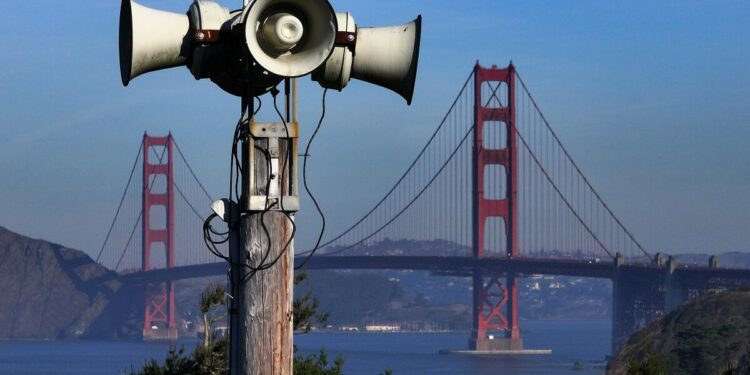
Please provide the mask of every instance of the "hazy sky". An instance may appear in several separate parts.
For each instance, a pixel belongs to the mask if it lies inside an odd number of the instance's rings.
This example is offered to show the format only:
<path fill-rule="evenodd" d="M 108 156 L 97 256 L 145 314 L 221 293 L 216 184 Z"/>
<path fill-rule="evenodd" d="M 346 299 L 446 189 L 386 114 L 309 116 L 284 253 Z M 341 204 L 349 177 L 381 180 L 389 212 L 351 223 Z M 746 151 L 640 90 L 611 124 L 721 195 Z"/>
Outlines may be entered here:
<path fill-rule="evenodd" d="M 437 124 L 477 59 L 486 65 L 504 65 L 512 59 L 555 129 L 601 195 L 649 250 L 675 252 L 750 250 L 750 2 L 744 1 L 455 1 L 333 0 L 338 11 L 351 11 L 360 26 L 402 24 L 420 13 L 424 16 L 423 41 L 414 105 L 408 108 L 397 94 L 355 81 L 344 93 L 330 93 L 327 120 L 315 148 L 309 178 L 331 218 L 332 232 L 363 213 L 399 176 Z M 31 236 L 45 238 L 95 254 L 104 237 L 144 130 L 161 135 L 171 129 L 196 171 L 216 196 L 225 192 L 229 143 L 238 112 L 238 100 L 205 81 L 196 82 L 184 67 L 136 78 L 128 88 L 121 87 L 117 54 L 118 0 L 56 1 L 1 0 L 0 5 L 0 225 Z M 305 141 L 319 115 L 320 87 L 304 78 L 301 96 L 301 119 Z M 189 0 L 142 0 L 145 5 L 178 12 L 187 11 Z M 310 203 L 299 217 L 302 238 L 308 238 L 317 225 Z M 236 9 L 242 2 L 223 0 L 223 4 Z"/>

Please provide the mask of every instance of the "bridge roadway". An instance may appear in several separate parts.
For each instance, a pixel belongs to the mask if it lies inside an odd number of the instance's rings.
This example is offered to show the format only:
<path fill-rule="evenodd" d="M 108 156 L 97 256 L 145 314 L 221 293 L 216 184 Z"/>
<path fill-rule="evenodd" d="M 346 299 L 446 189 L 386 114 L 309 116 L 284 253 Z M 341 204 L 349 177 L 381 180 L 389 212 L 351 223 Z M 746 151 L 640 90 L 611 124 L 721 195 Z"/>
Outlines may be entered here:
<path fill-rule="evenodd" d="M 500 276 L 511 273 L 521 276 L 528 275 L 554 275 L 608 279 L 612 279 L 612 353 L 617 352 L 627 341 L 630 336 L 648 323 L 659 319 L 687 300 L 714 290 L 750 286 L 750 269 L 735 269 L 690 265 L 679 265 L 675 258 L 659 264 L 626 264 L 619 258 L 619 262 L 598 262 L 593 260 L 569 259 L 549 259 L 514 257 L 502 258 L 444 257 L 434 256 L 317 256 L 310 259 L 305 268 L 310 270 L 337 269 L 379 269 L 427 271 L 437 276 L 470 277 L 477 268 L 486 276 Z M 227 263 L 213 263 L 209 264 L 161 269 L 122 275 L 122 280 L 127 283 L 142 284 L 220 275 L 226 275 Z M 294 262 L 298 264 L 304 259 L 296 258 Z"/>
<path fill-rule="evenodd" d="M 613 279 L 618 274 L 627 274 L 632 277 L 650 279 L 669 272 L 667 267 L 653 264 L 622 264 L 616 267 L 614 262 L 598 262 L 593 260 L 553 259 L 525 258 L 521 257 L 509 258 L 486 258 L 478 259 L 469 257 L 409 256 L 315 256 L 309 260 L 305 267 L 310 270 L 361 269 L 373 270 L 378 269 L 429 271 L 436 275 L 464 277 L 470 277 L 474 269 L 480 269 L 490 275 L 513 273 L 520 275 L 554 275 Z M 160 269 L 121 275 L 124 282 L 145 283 L 223 275 L 227 274 L 227 264 L 221 262 L 199 265 L 175 267 L 170 269 Z M 750 284 L 750 269 L 711 268 L 707 266 L 683 265 L 673 269 L 670 273 L 688 284 L 702 285 L 711 284 L 710 280 L 741 280 L 737 286 Z M 298 264 L 304 259 L 297 257 L 294 262 Z"/>

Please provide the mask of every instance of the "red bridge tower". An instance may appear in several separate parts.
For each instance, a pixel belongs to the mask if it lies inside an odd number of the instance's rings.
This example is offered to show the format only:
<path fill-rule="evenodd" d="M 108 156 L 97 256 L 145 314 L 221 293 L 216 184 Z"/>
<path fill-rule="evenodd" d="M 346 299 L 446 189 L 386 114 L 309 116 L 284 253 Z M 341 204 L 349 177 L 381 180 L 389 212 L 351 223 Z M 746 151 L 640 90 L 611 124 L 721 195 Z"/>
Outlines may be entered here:
<path fill-rule="evenodd" d="M 170 268 L 174 267 L 174 225 L 173 148 L 173 141 L 171 133 L 165 137 L 154 137 L 144 134 L 143 147 L 143 179 L 142 236 L 143 240 L 142 257 L 142 272 L 152 270 L 151 257 L 152 251 L 163 250 L 165 258 L 165 267 Z M 145 289 L 145 311 L 143 333 L 144 339 L 174 339 L 178 337 L 175 319 L 174 284 L 173 280 L 164 283 L 147 285 Z M 155 218 L 163 218 L 162 222 L 151 222 Z M 152 151 L 158 158 L 152 160 Z M 158 210 L 163 210 L 163 215 L 158 215 Z M 151 213 L 157 213 L 153 218 Z M 156 247 L 157 243 L 163 246 Z"/>
<path fill-rule="evenodd" d="M 487 219 L 491 217 L 501 217 L 504 223 L 507 253 L 500 256 L 514 257 L 519 255 L 518 238 L 518 176 L 518 165 L 515 122 L 515 70 L 512 63 L 505 69 L 500 69 L 495 66 L 489 69 L 483 68 L 477 63 L 474 73 L 475 77 L 475 86 L 473 164 L 473 256 L 477 258 L 485 258 L 485 232 Z M 519 331 L 517 278 L 513 275 L 508 275 L 504 278 L 496 275 L 483 275 L 482 270 L 476 269 L 473 276 L 473 323 L 469 349 L 481 351 L 521 350 L 523 346 Z M 506 190 L 503 199 L 487 199 L 484 192 L 486 167 L 496 165 L 504 167 L 506 182 Z M 484 128 L 487 122 L 497 122 L 502 124 L 507 143 L 503 149 L 485 149 L 483 141 Z M 495 337 L 491 331 L 504 331 L 504 337 Z M 489 98 L 483 98 L 483 88 L 491 90 Z M 507 94 L 505 103 L 500 103 L 501 94 Z"/>

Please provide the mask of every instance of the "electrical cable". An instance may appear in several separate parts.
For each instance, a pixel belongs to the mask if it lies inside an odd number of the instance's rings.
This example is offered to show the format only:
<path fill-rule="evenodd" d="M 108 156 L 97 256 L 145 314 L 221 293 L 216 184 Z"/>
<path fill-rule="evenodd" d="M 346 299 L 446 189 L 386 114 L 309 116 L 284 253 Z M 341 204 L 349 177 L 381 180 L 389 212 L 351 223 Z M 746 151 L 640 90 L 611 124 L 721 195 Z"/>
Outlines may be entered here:
<path fill-rule="evenodd" d="M 268 246 L 266 251 L 258 266 L 244 265 L 253 272 L 246 275 L 243 281 L 245 282 L 253 277 L 257 272 L 269 269 L 275 265 L 286 252 L 293 240 L 296 233 L 296 224 L 289 214 L 285 212 L 283 202 L 284 192 L 282 188 L 280 191 L 280 203 L 275 202 L 270 205 L 267 205 L 260 215 L 260 222 L 267 239 Z M 292 233 L 289 239 L 276 257 L 269 263 L 266 262 L 272 251 L 272 239 L 265 221 L 265 215 L 278 204 L 280 211 L 292 224 Z M 275 87 L 272 91 L 274 109 L 279 116 L 284 126 L 287 144 L 286 150 L 280 171 L 279 176 L 272 176 L 271 153 L 266 149 L 266 157 L 268 161 L 267 185 L 266 186 L 266 202 L 268 202 L 270 191 L 270 184 L 275 177 L 281 180 L 284 175 L 287 168 L 292 148 L 291 143 L 291 139 L 289 136 L 288 124 L 278 107 L 276 98 L 279 92 Z"/>
<path fill-rule="evenodd" d="M 260 212 L 260 224 L 267 239 L 268 247 L 258 265 L 251 265 L 244 262 L 240 264 L 233 264 L 231 260 L 220 252 L 216 246 L 228 242 L 231 229 L 226 232 L 219 232 L 212 227 L 211 222 L 219 216 L 215 213 L 211 214 L 204 222 L 204 241 L 209 251 L 214 255 L 228 262 L 232 266 L 241 266 L 251 271 L 243 277 L 243 282 L 247 282 L 258 272 L 269 269 L 275 265 L 287 251 L 296 235 L 297 227 L 293 217 L 285 211 L 283 186 L 280 192 L 279 201 L 266 206 L 264 210 Z M 238 188 L 240 176 L 250 171 L 244 171 L 238 156 L 237 148 L 238 144 L 245 136 L 242 130 L 243 125 L 249 124 L 250 118 L 246 118 L 248 99 L 243 99 L 242 111 L 233 136 L 230 165 L 230 201 L 240 200 L 240 193 Z M 326 223 L 325 215 L 313 193 L 309 188 L 307 181 L 307 160 L 311 146 L 319 131 L 326 115 L 326 100 L 328 89 L 325 89 L 322 96 L 322 111 L 321 116 L 311 137 L 306 146 L 303 158 L 303 184 L 306 192 L 312 200 L 321 219 L 321 228 L 314 249 L 310 251 L 302 264 L 294 269 L 301 269 L 319 248 L 325 231 Z M 288 123 L 278 108 L 277 97 L 280 91 L 274 87 L 272 91 L 274 109 L 284 125 L 287 146 L 278 177 L 272 175 L 271 155 L 268 149 L 255 148 L 262 152 L 267 161 L 267 175 L 265 192 L 267 203 L 269 200 L 271 179 L 278 178 L 288 185 L 289 177 L 286 173 L 294 147 L 289 132 Z M 265 215 L 277 205 L 279 205 L 280 211 L 292 225 L 292 233 L 280 252 L 269 262 L 267 262 L 272 250 L 272 239 L 265 221 Z M 258 101 L 258 105 L 252 113 L 253 116 L 257 114 L 263 104 L 259 97 L 254 97 Z M 249 141 L 254 142 L 255 138 L 252 133 L 248 133 Z M 241 212 L 241 216 L 249 212 Z"/>
<path fill-rule="evenodd" d="M 230 222 L 230 230 L 226 232 L 220 232 L 214 229 L 210 223 L 219 216 L 213 212 L 204 222 L 204 242 L 209 251 L 214 255 L 228 262 L 232 266 L 241 266 L 251 271 L 242 278 L 245 283 L 254 276 L 257 272 L 269 269 L 275 265 L 290 246 L 296 234 L 296 225 L 290 214 L 284 211 L 284 193 L 282 189 L 279 201 L 266 206 L 264 210 L 259 213 L 261 226 L 267 239 L 268 247 L 258 265 L 251 265 L 244 261 L 239 264 L 233 263 L 231 259 L 220 252 L 216 245 L 228 242 L 232 226 Z M 247 111 L 251 101 L 243 98 L 242 109 L 240 119 L 237 123 L 233 137 L 230 164 L 230 186 L 229 191 L 230 201 L 239 201 L 241 197 L 239 190 L 239 178 L 250 171 L 243 170 L 237 151 L 239 142 L 246 137 L 250 138 L 249 142 L 255 142 L 256 139 L 251 132 L 243 133 L 243 125 L 250 125 L 250 117 L 246 118 L 247 113 L 257 114 L 263 104 L 259 97 L 255 97 L 250 100 L 258 100 L 258 107 L 253 111 Z M 265 215 L 278 205 L 286 219 L 292 223 L 292 234 L 280 252 L 268 263 L 272 250 L 272 239 L 265 221 Z M 279 176 L 272 175 L 272 156 L 268 149 L 254 147 L 261 152 L 267 161 L 267 174 L 265 190 L 266 202 L 269 202 L 270 187 L 273 179 L 277 177 L 281 179 L 286 172 L 293 146 L 289 133 L 288 124 L 278 108 L 276 99 L 279 92 L 275 87 L 272 91 L 274 102 L 274 109 L 284 123 L 287 145 Z M 250 212 L 240 212 L 240 216 L 248 214 Z"/>
<path fill-rule="evenodd" d="M 239 201 L 238 186 L 239 176 L 242 170 L 237 155 L 237 143 L 241 133 L 242 125 L 246 122 L 245 119 L 249 102 L 243 96 L 242 101 L 240 117 L 237 123 L 233 134 L 230 161 L 229 186 L 229 199 L 230 203 L 227 209 L 227 217 L 233 217 L 232 210 L 232 202 Z M 217 246 L 228 242 L 234 224 L 232 220 L 227 221 L 228 230 L 225 232 L 216 231 L 211 224 L 213 220 L 220 216 L 215 213 L 213 213 L 204 220 L 203 229 L 204 242 L 208 250 L 215 256 L 229 263 L 230 267 L 233 265 L 229 257 L 223 255 Z M 220 237 L 218 240 L 213 238 L 212 234 Z M 258 99 L 260 108 L 263 103 Z M 237 194 L 237 200 L 234 199 Z"/>
<path fill-rule="evenodd" d="M 394 192 L 403 182 L 419 161 L 437 136 L 439 132 L 447 122 L 451 113 L 464 93 L 473 76 L 473 72 L 467 78 L 448 111 L 436 129 L 426 143 L 412 162 L 393 186 L 379 201 L 376 205 L 375 205 L 364 215 L 347 229 L 335 237 L 329 240 L 320 246 L 326 247 L 349 233 L 362 223 L 376 211 Z M 309 250 L 302 254 L 306 254 L 313 250 Z"/>
<path fill-rule="evenodd" d="M 314 254 L 320 248 L 320 244 L 324 235 L 326 224 L 326 218 L 317 200 L 309 188 L 306 177 L 307 165 L 307 160 L 309 156 L 309 151 L 312 144 L 320 129 L 326 114 L 326 100 L 328 89 L 325 89 L 322 96 L 322 110 L 320 118 L 313 133 L 307 143 L 303 157 L 303 185 L 306 192 L 311 199 L 321 219 L 321 227 L 315 246 L 307 255 L 303 262 L 298 266 L 294 268 L 297 270 L 303 268 Z"/>
<path fill-rule="evenodd" d="M 261 101 L 260 97 L 257 96 L 254 98 L 258 101 L 258 105 L 253 112 L 253 115 L 257 115 L 261 109 L 262 107 L 262 99 Z"/>
<path fill-rule="evenodd" d="M 436 138 L 439 131 L 447 122 L 451 113 L 466 89 L 473 76 L 472 72 L 464 83 L 458 95 L 453 102 L 450 108 L 435 131 L 414 160 L 401 177 L 385 196 L 366 214 L 362 218 L 341 234 L 323 244 L 322 247 L 326 247 L 351 231 L 373 214 L 404 180 L 417 163 L 422 157 L 432 143 Z M 436 166 L 440 166 L 437 172 L 409 203 L 404 207 L 393 217 L 373 232 L 353 244 L 326 254 L 325 255 L 339 254 L 356 246 L 371 238 L 384 229 L 404 213 L 404 211 L 412 205 L 422 196 L 429 186 L 433 184 L 438 175 L 442 173 L 448 163 L 455 155 L 460 147 L 474 128 L 472 125 L 459 143 L 459 145 L 441 166 L 439 162 Z M 495 97 L 501 85 L 499 85 L 492 90 L 485 106 L 489 105 L 491 100 Z M 305 255 L 309 254 L 314 250 L 309 250 L 299 255 Z"/>
<path fill-rule="evenodd" d="M 421 197 L 425 192 L 435 181 L 454 157 L 471 134 L 472 134 L 473 128 L 472 126 L 465 134 L 451 154 L 448 157 L 435 174 L 410 202 L 406 205 L 394 216 L 376 230 L 364 238 L 353 244 L 338 250 L 326 253 L 325 255 L 333 255 L 338 254 L 353 248 L 366 241 L 376 235 L 396 220 Z"/>
<path fill-rule="evenodd" d="M 264 149 L 255 146 L 255 149 L 260 150 L 263 154 L 267 162 L 266 168 L 267 170 L 267 174 L 265 190 L 265 201 L 266 203 L 264 209 L 260 214 L 260 221 L 263 231 L 266 236 L 268 245 L 267 249 L 258 266 L 252 266 L 244 262 L 243 262 L 242 266 L 251 270 L 252 272 L 243 278 L 243 282 L 247 281 L 255 275 L 259 270 L 263 269 L 266 261 L 272 250 L 272 240 L 267 227 L 265 224 L 265 216 L 275 205 L 275 203 L 268 205 L 270 190 L 270 185 L 273 177 L 271 173 L 272 171 L 272 156 L 268 148 Z M 254 136 L 251 131 L 249 134 L 250 140 L 254 144 L 257 139 Z M 278 92 L 279 91 L 275 88 L 271 91 L 274 98 L 274 107 L 275 105 L 275 98 Z M 248 212 L 242 212 L 241 215 L 250 213 Z"/>

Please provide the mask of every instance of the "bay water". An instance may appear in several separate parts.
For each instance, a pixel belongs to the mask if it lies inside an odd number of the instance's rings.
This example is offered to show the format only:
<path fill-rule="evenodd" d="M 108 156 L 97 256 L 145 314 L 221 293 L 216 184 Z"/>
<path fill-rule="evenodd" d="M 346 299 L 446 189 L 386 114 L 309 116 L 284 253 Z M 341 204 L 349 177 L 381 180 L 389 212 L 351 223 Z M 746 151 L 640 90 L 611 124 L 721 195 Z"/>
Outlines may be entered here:
<path fill-rule="evenodd" d="M 524 344 L 528 349 L 552 349 L 551 355 L 515 356 L 471 356 L 438 354 L 441 349 L 465 349 L 468 341 L 468 333 L 316 333 L 295 336 L 295 342 L 301 355 L 314 354 L 325 348 L 331 362 L 339 355 L 345 357 L 344 374 L 349 375 L 376 375 L 389 368 L 395 375 L 406 374 L 430 375 L 435 374 L 513 374 L 521 375 L 544 374 L 599 374 L 603 372 L 604 359 L 610 352 L 611 324 L 609 320 L 563 320 L 559 321 L 522 321 Z M 171 345 L 184 345 L 188 352 L 199 342 L 192 340 L 180 341 L 176 343 L 123 341 L 15 341 L 0 341 L 0 374 L 38 375 L 45 374 L 83 375 L 88 374 L 122 374 L 151 358 L 162 360 Z"/>

